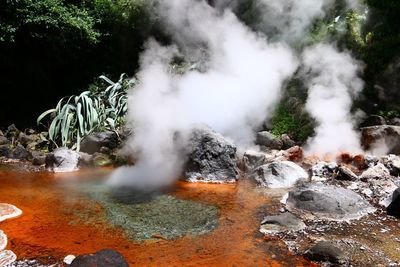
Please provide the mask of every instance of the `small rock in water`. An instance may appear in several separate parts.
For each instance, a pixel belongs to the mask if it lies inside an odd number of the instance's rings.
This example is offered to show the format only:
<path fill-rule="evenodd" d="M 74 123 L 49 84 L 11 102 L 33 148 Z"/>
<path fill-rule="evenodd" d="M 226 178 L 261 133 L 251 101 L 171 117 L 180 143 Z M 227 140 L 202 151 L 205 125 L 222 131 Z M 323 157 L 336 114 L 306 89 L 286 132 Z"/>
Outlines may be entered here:
<path fill-rule="evenodd" d="M 0 231 L 0 251 L 4 250 L 6 248 L 8 240 L 7 241 L 7 237 L 5 233 L 1 230 Z"/>
<path fill-rule="evenodd" d="M 81 255 L 77 256 L 72 262 L 70 266 L 73 267 L 130 267 L 122 255 L 118 252 L 114 250 L 108 249 L 104 249 L 106 250 L 101 250 L 93 254 L 89 254 Z"/>
<path fill-rule="evenodd" d="M 10 204 L 2 203 L 0 203 L 0 222 L 4 221 L 4 220 L 20 216 L 22 213 L 22 211 L 16 207 Z"/>
<path fill-rule="evenodd" d="M 314 246 L 305 252 L 305 257 L 310 260 L 315 261 L 329 262 L 332 263 L 336 264 L 345 265 L 348 261 L 348 259 L 342 250 L 336 246 L 333 242 L 324 241 L 320 241 Z"/>
<path fill-rule="evenodd" d="M 72 255 L 68 255 L 64 258 L 63 262 L 68 265 L 70 265 L 76 257 L 77 256 Z"/>
<path fill-rule="evenodd" d="M 274 234 L 283 232 L 288 231 L 298 231 L 303 229 L 307 227 L 306 226 L 303 221 L 294 215 L 290 213 L 286 212 L 278 215 L 270 216 L 266 216 L 261 223 L 260 232 L 264 234 Z"/>
<path fill-rule="evenodd" d="M 4 251 L 0 251 L 0 266 L 6 266 L 13 263 L 17 258 L 15 254 L 12 251 L 8 250 L 2 250 Z"/>
<path fill-rule="evenodd" d="M 255 170 L 252 176 L 261 186 L 269 188 L 282 188 L 294 186 L 297 181 L 307 179 L 309 174 L 302 168 L 296 164 L 292 162 L 288 161 L 277 161 L 272 163 L 261 166 Z"/>

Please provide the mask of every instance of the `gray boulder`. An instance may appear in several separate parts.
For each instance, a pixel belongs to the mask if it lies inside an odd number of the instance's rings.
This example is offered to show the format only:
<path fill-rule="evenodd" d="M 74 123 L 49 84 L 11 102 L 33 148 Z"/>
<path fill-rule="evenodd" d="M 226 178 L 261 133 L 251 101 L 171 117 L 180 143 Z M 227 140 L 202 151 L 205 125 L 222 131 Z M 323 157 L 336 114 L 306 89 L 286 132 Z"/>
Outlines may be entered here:
<path fill-rule="evenodd" d="M 277 161 L 269 164 L 262 165 L 255 170 L 251 176 L 258 184 L 264 187 L 271 188 L 281 188 L 292 187 L 297 181 L 307 179 L 309 174 L 302 168 L 296 164 L 292 162 L 288 161 Z"/>
<path fill-rule="evenodd" d="M 382 149 L 388 151 L 379 151 L 382 152 L 392 154 L 400 154 L 400 126 L 386 125 L 377 126 L 367 127 L 361 129 L 361 142 L 363 146 L 366 150 Z"/>
<path fill-rule="evenodd" d="M 286 212 L 278 215 L 268 216 L 265 217 L 261 223 L 260 232 L 264 234 L 275 234 L 290 231 L 299 231 L 305 228 L 306 228 L 306 226 L 303 221 L 296 216 L 290 213 Z"/>
<path fill-rule="evenodd" d="M 365 181 L 377 179 L 391 179 L 390 172 L 382 163 L 377 163 L 377 164 L 371 167 L 366 170 L 360 175 L 360 179 L 363 181 Z"/>
<path fill-rule="evenodd" d="M 258 132 L 256 136 L 256 144 L 262 146 L 273 149 L 280 150 L 282 149 L 283 145 L 283 143 L 281 139 L 279 138 L 275 138 L 272 133 L 271 133 L 267 131 L 262 131 L 264 132 Z"/>
<path fill-rule="evenodd" d="M 12 153 L 12 157 L 13 159 L 24 160 L 28 160 L 32 157 L 30 152 L 21 145 L 20 144 L 16 147 L 15 147 Z"/>
<path fill-rule="evenodd" d="M 221 135 L 208 128 L 204 127 L 194 129 L 190 135 L 188 145 L 188 159 L 185 165 L 185 176 L 186 180 L 194 182 L 225 183 L 234 182 L 238 179 L 239 175 L 236 159 L 236 146 Z"/>
<path fill-rule="evenodd" d="M 10 145 L 0 145 L 0 157 L 4 157 L 7 158 L 11 157 L 12 151 Z"/>
<path fill-rule="evenodd" d="M 336 162 L 329 162 L 320 161 L 312 166 L 311 171 L 311 180 L 315 181 L 319 181 L 328 179 L 333 177 L 338 168 L 338 166 Z"/>
<path fill-rule="evenodd" d="M 118 147 L 118 137 L 116 133 L 112 131 L 106 131 L 104 132 L 100 132 L 92 133 L 84 138 L 81 143 L 80 150 L 81 151 L 86 153 L 93 154 L 97 152 L 101 152 L 102 148 L 106 148 L 110 150 L 112 150 Z"/>
<path fill-rule="evenodd" d="M 49 171 L 58 172 L 71 172 L 79 170 L 80 155 L 78 152 L 62 147 L 63 148 L 58 148 L 51 153 L 49 153 L 46 157 L 45 164 L 46 162 L 46 167 Z"/>
<path fill-rule="evenodd" d="M 245 169 L 245 171 L 251 171 L 256 168 L 266 163 L 266 157 L 265 153 L 252 150 L 247 150 L 243 156 L 243 161 Z"/>
<path fill-rule="evenodd" d="M 31 160 L 33 165 L 39 165 L 37 166 L 44 165 L 46 162 L 46 154 L 40 151 L 33 151 L 31 152 L 32 156 L 32 160 Z"/>
<path fill-rule="evenodd" d="M 336 221 L 357 219 L 376 210 L 371 205 L 358 194 L 350 190 L 339 187 L 327 185 L 317 184 L 311 185 L 310 184 L 297 188 L 289 192 L 286 204 L 287 209 L 292 212 L 298 213 L 307 218 L 312 219 L 316 218 L 317 219 L 336 220 Z"/>
<path fill-rule="evenodd" d="M 326 241 L 320 241 L 315 245 L 305 252 L 304 256 L 309 260 L 314 261 L 324 262 L 328 262 L 342 266 L 347 264 L 349 260 L 345 253 L 332 242 Z"/>
<path fill-rule="evenodd" d="M 392 154 L 390 155 L 388 155 L 381 158 L 381 160 L 384 165 L 389 171 L 392 176 L 400 176 L 400 157 Z"/>
<path fill-rule="evenodd" d="M 12 143 L 4 136 L 1 136 L 0 134 L 0 145 L 4 145 Z"/>

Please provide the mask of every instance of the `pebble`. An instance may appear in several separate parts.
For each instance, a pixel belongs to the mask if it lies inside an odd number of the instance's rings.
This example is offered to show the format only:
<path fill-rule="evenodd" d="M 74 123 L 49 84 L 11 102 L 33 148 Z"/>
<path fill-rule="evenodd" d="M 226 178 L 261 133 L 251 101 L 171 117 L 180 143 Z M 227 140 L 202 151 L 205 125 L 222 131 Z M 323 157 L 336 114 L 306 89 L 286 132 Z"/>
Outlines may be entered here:
<path fill-rule="evenodd" d="M 76 257 L 77 256 L 72 255 L 68 255 L 64 258 L 63 262 L 68 265 L 70 265 L 72 262 Z"/>

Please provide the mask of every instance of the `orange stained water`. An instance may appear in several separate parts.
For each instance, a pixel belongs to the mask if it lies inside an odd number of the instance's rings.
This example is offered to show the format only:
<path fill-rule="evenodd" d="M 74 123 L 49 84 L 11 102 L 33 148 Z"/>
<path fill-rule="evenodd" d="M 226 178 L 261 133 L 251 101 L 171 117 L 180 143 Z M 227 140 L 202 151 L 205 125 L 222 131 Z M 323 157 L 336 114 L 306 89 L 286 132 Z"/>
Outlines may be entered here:
<path fill-rule="evenodd" d="M 136 242 L 127 238 L 122 230 L 114 227 L 108 223 L 105 213 L 101 206 L 77 190 L 81 182 L 90 179 L 97 179 L 101 181 L 111 170 L 97 170 L 70 174 L 57 175 L 48 173 L 0 172 L 0 202 L 14 204 L 23 211 L 23 216 L 0 223 L 0 227 L 9 237 L 8 249 L 13 250 L 20 259 L 36 258 L 45 263 L 60 263 L 67 254 L 75 255 L 94 252 L 106 248 L 115 249 L 123 254 L 131 266 L 316 266 L 287 252 L 283 243 L 277 239 L 267 239 L 258 233 L 259 223 L 269 203 L 267 197 L 254 191 L 249 183 L 244 181 L 234 185 L 193 184 L 178 182 L 175 191 L 170 193 L 176 197 L 216 205 L 219 209 L 219 227 L 206 235 L 184 237 L 176 240 L 164 240 L 161 236 L 154 240 L 145 242 Z M 86 221 L 78 217 L 77 212 L 85 215 Z"/>

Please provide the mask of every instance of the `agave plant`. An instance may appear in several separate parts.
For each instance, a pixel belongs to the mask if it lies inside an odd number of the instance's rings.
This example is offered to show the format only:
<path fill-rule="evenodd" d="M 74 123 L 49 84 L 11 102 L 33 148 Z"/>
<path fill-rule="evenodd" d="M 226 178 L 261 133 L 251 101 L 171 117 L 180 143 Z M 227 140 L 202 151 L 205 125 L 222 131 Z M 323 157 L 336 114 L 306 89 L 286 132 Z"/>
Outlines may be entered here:
<path fill-rule="evenodd" d="M 62 98 L 54 109 L 47 110 L 38 117 L 37 122 L 39 125 L 43 119 L 51 115 L 51 121 L 48 128 L 49 138 L 56 146 L 60 146 L 70 147 L 79 151 L 81 140 L 90 133 L 96 130 L 114 130 L 119 126 L 123 124 L 127 109 L 127 89 L 134 86 L 136 80 L 132 79 L 128 79 L 126 75 L 122 74 L 118 82 L 114 82 L 105 76 L 98 77 L 108 84 L 108 88 L 98 88 L 92 91 L 85 91 L 80 94 Z"/>

